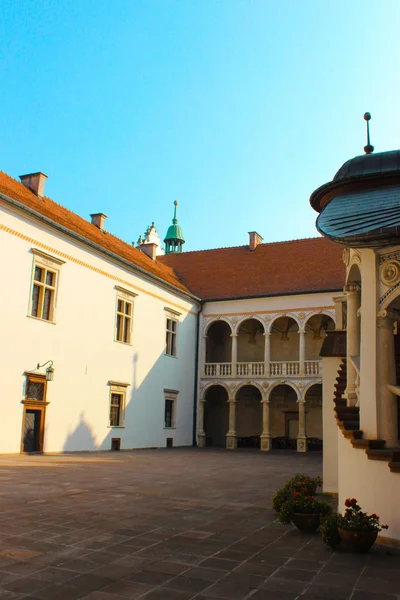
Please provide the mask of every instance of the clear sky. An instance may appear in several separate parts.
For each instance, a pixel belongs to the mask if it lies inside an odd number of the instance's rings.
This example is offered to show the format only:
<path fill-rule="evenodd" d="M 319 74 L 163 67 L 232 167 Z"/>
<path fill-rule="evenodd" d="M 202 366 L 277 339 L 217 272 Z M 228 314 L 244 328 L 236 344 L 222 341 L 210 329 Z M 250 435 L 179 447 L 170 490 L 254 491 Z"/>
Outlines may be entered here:
<path fill-rule="evenodd" d="M 15 177 L 40 170 L 49 175 L 45 194 L 86 218 L 94 211 L 108 214 L 107 229 L 130 243 L 154 220 L 163 238 L 173 215 L 173 200 L 179 200 L 178 215 L 186 240 L 186 250 L 247 244 L 249 230 L 260 232 L 266 242 L 316 236 L 314 213 L 307 203 L 312 190 L 331 179 L 344 161 L 363 152 L 365 137 L 364 111 L 371 111 L 371 141 L 377 152 L 400 147 L 400 0 L 29 0 L 2 0 L 0 4 L 0 160 L 0 169 Z"/>

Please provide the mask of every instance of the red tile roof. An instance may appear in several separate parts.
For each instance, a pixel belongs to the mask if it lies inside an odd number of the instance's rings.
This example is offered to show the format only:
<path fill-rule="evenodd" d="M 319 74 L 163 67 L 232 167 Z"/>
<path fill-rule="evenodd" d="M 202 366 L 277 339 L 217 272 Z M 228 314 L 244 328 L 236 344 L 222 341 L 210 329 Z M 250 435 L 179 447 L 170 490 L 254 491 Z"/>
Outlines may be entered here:
<path fill-rule="evenodd" d="M 156 262 L 139 250 L 109 233 L 101 231 L 93 224 L 46 197 L 40 199 L 24 185 L 0 171 L 0 192 L 10 197 L 103 248 L 126 260 L 185 292 L 194 294 L 204 300 L 254 297 L 342 290 L 344 283 L 345 268 L 341 259 L 342 248 L 324 238 L 316 238 L 258 245 L 255 251 L 251 252 L 247 246 L 181 253 L 158 257 Z"/>
<path fill-rule="evenodd" d="M 24 185 L 6 174 L 0 171 L 0 192 L 58 223 L 69 230 L 78 234 L 92 242 L 128 261 L 187 293 L 190 292 L 170 267 L 158 261 L 154 261 L 141 251 L 107 232 L 103 232 L 93 224 L 46 197 L 40 199 Z"/>
<path fill-rule="evenodd" d="M 315 292 L 338 291 L 344 289 L 345 269 L 342 259 L 343 248 L 323 237 L 257 245 L 256 251 L 250 252 L 249 246 L 243 246 L 167 255 L 159 258 L 163 263 L 170 266 L 196 295 L 205 300 L 284 295 Z"/>

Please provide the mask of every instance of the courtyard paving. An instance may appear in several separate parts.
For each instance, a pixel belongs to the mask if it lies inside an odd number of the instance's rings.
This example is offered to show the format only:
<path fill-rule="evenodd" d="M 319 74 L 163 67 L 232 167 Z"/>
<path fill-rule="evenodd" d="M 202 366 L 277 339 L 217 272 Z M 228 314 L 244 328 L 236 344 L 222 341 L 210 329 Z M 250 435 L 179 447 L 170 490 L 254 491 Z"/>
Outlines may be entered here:
<path fill-rule="evenodd" d="M 166 600 L 248 600 L 400 600 L 400 554 L 380 546 L 367 556 L 333 552 L 322 544 L 318 535 L 301 535 L 291 526 L 279 525 L 270 507 L 273 492 L 295 473 L 321 474 L 321 456 L 282 452 L 266 454 L 250 451 L 232 452 L 208 449 L 167 449 L 112 453 L 73 454 L 56 456 L 0 456 L 0 598 L 42 600 L 121 600 L 125 599 Z"/>

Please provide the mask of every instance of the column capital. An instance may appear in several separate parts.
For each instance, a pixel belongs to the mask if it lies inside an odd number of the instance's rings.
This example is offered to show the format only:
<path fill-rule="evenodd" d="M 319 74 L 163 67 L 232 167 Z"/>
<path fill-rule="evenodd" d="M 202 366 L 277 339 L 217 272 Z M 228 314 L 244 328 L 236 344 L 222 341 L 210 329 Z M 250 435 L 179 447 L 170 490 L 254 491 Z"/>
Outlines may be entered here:
<path fill-rule="evenodd" d="M 382 310 L 377 313 L 377 317 L 378 321 L 380 322 L 385 319 L 389 321 L 393 321 L 397 319 L 399 317 L 398 316 L 395 312 L 384 309 L 385 310 Z M 378 324 L 379 327 L 379 322 Z"/>
<path fill-rule="evenodd" d="M 227 402 L 230 404 L 236 404 L 236 400 L 235 395 L 233 396 L 228 396 L 228 398 Z"/>
<path fill-rule="evenodd" d="M 300 335 L 303 334 L 303 336 L 306 332 L 304 329 L 299 329 L 297 333 Z"/>
<path fill-rule="evenodd" d="M 235 332 L 232 332 L 230 335 L 230 337 L 235 338 L 237 338 L 239 334 Z"/>
<path fill-rule="evenodd" d="M 353 283 L 345 285 L 344 290 L 346 294 L 346 296 L 348 296 L 352 294 L 354 295 L 358 295 L 361 291 L 361 287 L 360 285 L 355 283 Z"/>
<path fill-rule="evenodd" d="M 270 402 L 269 398 L 264 398 L 262 399 L 261 399 L 260 403 L 263 404 L 270 404 Z"/>
<path fill-rule="evenodd" d="M 265 332 L 262 334 L 266 337 L 271 336 L 271 332 Z"/>

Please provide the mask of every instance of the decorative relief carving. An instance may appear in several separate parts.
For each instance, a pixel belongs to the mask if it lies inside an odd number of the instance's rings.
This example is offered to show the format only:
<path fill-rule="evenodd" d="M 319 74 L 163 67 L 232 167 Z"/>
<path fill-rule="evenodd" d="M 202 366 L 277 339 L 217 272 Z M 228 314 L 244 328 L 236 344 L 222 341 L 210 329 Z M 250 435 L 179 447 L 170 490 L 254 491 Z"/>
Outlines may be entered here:
<path fill-rule="evenodd" d="M 343 262 L 346 266 L 346 268 L 349 264 L 350 260 L 350 251 L 348 248 L 344 248 L 342 256 Z"/>
<path fill-rule="evenodd" d="M 379 261 L 380 265 L 384 264 L 387 261 L 393 260 L 400 261 L 400 251 L 395 251 L 390 253 L 384 254 L 379 257 Z"/>
<path fill-rule="evenodd" d="M 271 321 L 271 315 L 267 314 L 265 315 L 264 316 L 264 321 L 267 323 Z"/>
<path fill-rule="evenodd" d="M 234 316 L 230 319 L 233 324 L 236 325 L 238 321 L 238 317 Z"/>
<path fill-rule="evenodd" d="M 304 320 L 306 315 L 305 314 L 304 312 L 300 312 L 299 314 L 298 312 L 298 317 L 300 321 L 303 321 Z"/>
<path fill-rule="evenodd" d="M 380 272 L 380 278 L 383 283 L 388 286 L 392 286 L 397 284 L 400 280 L 400 263 L 396 260 L 386 261 L 381 267 Z"/>

